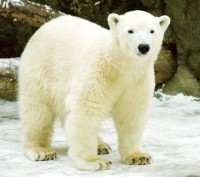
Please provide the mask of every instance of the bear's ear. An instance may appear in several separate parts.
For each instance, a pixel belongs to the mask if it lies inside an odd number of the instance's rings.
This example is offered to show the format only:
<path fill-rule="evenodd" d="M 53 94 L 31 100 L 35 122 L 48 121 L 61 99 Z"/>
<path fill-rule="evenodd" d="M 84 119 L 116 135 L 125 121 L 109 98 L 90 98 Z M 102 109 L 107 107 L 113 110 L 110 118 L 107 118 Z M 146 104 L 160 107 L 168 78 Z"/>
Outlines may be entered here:
<path fill-rule="evenodd" d="M 120 16 L 114 13 L 113 13 L 109 15 L 108 18 L 108 22 L 110 29 L 116 28 L 115 27 L 119 21 L 120 20 Z"/>
<path fill-rule="evenodd" d="M 168 16 L 164 15 L 165 16 L 162 16 L 158 18 L 159 22 L 160 25 L 164 32 L 166 29 L 167 29 L 170 23 L 170 18 Z"/>

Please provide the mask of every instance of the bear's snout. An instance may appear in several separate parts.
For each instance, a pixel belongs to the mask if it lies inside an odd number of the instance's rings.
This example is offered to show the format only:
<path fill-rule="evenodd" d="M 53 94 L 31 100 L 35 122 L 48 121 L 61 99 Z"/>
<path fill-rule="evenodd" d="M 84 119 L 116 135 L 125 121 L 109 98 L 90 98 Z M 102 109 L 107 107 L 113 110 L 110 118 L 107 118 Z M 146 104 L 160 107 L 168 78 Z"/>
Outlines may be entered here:
<path fill-rule="evenodd" d="M 141 54 L 145 54 L 150 50 L 150 46 L 147 44 L 141 44 L 138 46 L 138 50 L 139 50 Z"/>

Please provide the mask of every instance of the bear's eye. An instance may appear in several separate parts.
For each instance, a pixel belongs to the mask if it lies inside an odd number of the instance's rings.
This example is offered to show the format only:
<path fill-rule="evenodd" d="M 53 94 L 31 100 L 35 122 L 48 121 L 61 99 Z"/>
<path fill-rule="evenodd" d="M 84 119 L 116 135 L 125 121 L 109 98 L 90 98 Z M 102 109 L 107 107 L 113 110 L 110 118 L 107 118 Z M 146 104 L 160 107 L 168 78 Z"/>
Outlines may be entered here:
<path fill-rule="evenodd" d="M 130 34 L 135 32 L 132 31 L 134 30 L 128 30 L 128 34 L 129 32 Z"/>
<path fill-rule="evenodd" d="M 152 30 L 149 32 L 153 34 L 154 32 L 154 30 Z"/>

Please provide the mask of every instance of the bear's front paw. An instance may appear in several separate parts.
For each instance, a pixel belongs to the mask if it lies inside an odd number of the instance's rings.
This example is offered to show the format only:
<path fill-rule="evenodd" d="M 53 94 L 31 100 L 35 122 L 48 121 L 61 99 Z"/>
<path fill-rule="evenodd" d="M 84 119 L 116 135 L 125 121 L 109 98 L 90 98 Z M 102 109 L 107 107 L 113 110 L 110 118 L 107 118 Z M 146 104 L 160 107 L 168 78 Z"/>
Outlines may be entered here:
<path fill-rule="evenodd" d="M 97 154 L 100 155 L 108 154 L 112 152 L 112 151 L 108 144 L 104 143 L 105 144 L 100 144 L 98 145 Z"/>
<path fill-rule="evenodd" d="M 85 161 L 85 162 L 81 160 L 82 161 L 75 161 L 76 164 L 78 169 L 88 171 L 96 171 L 109 169 L 112 163 L 112 162 L 106 159 L 98 158 L 100 159 L 96 159 L 91 161 Z"/>
<path fill-rule="evenodd" d="M 149 154 L 145 153 L 138 152 L 136 153 L 132 154 L 134 155 L 129 156 L 123 160 L 124 163 L 130 165 L 144 165 L 151 164 L 152 162 L 151 156 Z"/>

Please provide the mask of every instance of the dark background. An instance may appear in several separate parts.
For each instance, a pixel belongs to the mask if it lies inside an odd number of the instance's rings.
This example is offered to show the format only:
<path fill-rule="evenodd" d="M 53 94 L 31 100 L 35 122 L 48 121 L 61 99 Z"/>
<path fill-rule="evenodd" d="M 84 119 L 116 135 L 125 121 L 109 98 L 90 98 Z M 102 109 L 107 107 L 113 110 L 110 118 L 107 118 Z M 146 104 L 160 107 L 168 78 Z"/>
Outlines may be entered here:
<path fill-rule="evenodd" d="M 156 16 L 167 15 L 171 18 L 171 24 L 165 35 L 164 43 L 164 47 L 172 53 L 172 59 L 178 66 L 173 68 L 175 69 L 173 76 L 170 76 L 170 79 L 164 81 L 157 87 L 164 85 L 163 92 L 170 94 L 175 94 L 181 92 L 185 94 L 200 97 L 200 23 L 200 0 L 131 0 L 99 0 L 101 1 L 93 0 L 33 0 L 35 2 L 48 5 L 65 13 L 77 16 L 84 18 L 108 28 L 107 19 L 108 14 L 113 13 L 122 14 L 128 11 L 135 10 L 142 10 L 147 11 Z M 9 20 L 8 18 L 0 17 L 0 58 L 19 57 L 21 54 L 28 40 L 38 27 L 34 27 L 27 23 L 23 23 Z M 162 70 L 162 65 L 160 65 L 160 70 Z"/>

